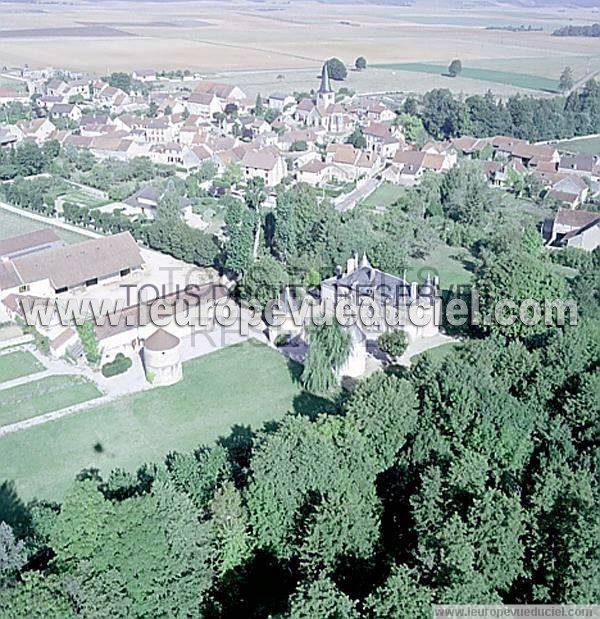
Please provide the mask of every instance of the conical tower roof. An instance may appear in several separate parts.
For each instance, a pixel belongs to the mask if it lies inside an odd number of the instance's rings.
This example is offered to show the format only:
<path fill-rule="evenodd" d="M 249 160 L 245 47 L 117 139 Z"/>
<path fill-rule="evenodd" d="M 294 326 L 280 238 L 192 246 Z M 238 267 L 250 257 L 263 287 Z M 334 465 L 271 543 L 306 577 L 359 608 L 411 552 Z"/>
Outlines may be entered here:
<path fill-rule="evenodd" d="M 328 93 L 332 92 L 327 62 L 325 62 L 323 66 L 321 78 L 321 82 L 319 90 L 320 93 Z"/>

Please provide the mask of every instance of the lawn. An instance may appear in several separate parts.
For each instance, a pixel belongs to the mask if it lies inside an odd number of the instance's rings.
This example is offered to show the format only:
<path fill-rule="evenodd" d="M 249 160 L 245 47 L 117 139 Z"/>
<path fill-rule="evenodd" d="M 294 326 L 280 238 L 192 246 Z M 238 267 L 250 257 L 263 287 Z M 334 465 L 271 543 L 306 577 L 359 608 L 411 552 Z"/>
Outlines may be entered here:
<path fill-rule="evenodd" d="M 407 278 L 412 281 L 424 281 L 429 273 L 432 276 L 437 275 L 440 279 L 441 288 L 445 290 L 453 286 L 468 285 L 472 282 L 472 273 L 467 269 L 465 264 L 469 259 L 469 253 L 464 249 L 441 245 L 434 248 L 427 258 L 413 261 L 407 270 Z"/>
<path fill-rule="evenodd" d="M 404 191 L 403 187 L 388 182 L 384 182 L 372 193 L 361 202 L 361 205 L 371 209 L 384 209 L 392 204 L 401 196 Z"/>
<path fill-rule="evenodd" d="M 522 88 L 550 92 L 557 92 L 558 85 L 557 80 L 543 76 L 527 74 L 473 67 L 463 67 L 460 77 L 506 85 Z M 434 64 L 411 62 L 405 63 L 374 64 L 370 67 L 383 69 L 440 75 L 446 73 L 448 66 Z"/>
<path fill-rule="evenodd" d="M 76 375 L 51 375 L 41 379 L 6 389 L 0 390 L 0 425 L 6 425 L 36 416 L 61 409 L 99 397 L 101 393 L 95 385 L 82 376 Z M 46 448 L 40 445 L 40 449 Z"/>
<path fill-rule="evenodd" d="M 425 355 L 432 361 L 436 362 L 441 360 L 460 347 L 460 344 L 455 342 L 450 342 L 428 350 L 424 352 L 417 355 L 411 359 L 411 364 L 414 364 L 421 356 Z"/>
<path fill-rule="evenodd" d="M 44 367 L 36 358 L 34 355 L 27 351 L 17 351 L 0 355 L 0 383 L 2 383 L 37 372 L 43 371 Z"/>
<path fill-rule="evenodd" d="M 60 196 L 66 201 L 81 207 L 92 208 L 98 208 L 110 202 L 110 201 L 99 199 L 88 194 L 81 190 L 74 189 Z"/>
<path fill-rule="evenodd" d="M 183 379 L 179 384 L 140 393 L 20 432 L 0 438 L 0 470 L 5 479 L 15 481 L 19 494 L 27 500 L 34 497 L 60 499 L 77 472 L 86 467 L 97 467 L 105 474 L 116 466 L 135 472 L 144 462 L 160 462 L 171 450 L 188 451 L 230 434 L 232 427 L 238 425 L 259 428 L 267 421 L 280 418 L 294 408 L 314 409 L 314 403 L 301 396 L 300 389 L 291 374 L 286 361 L 279 353 L 259 344 L 250 342 L 227 348 L 184 364 Z"/>
<path fill-rule="evenodd" d="M 591 138 L 583 138 L 563 141 L 556 144 L 557 147 L 562 150 L 574 153 L 582 153 L 596 155 L 600 155 L 600 137 L 593 137 Z"/>
<path fill-rule="evenodd" d="M 51 228 L 56 232 L 58 236 L 68 243 L 77 243 L 88 239 L 89 237 L 72 232 L 59 227 L 37 221 L 15 213 L 0 209 L 0 240 L 14 236 L 31 232 L 38 229 Z"/>

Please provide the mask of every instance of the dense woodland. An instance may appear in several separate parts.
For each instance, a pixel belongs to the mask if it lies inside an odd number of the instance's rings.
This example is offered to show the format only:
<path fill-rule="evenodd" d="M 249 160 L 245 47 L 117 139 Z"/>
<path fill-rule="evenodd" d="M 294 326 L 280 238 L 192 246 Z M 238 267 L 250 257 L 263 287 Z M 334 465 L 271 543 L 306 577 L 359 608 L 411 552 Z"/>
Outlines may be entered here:
<path fill-rule="evenodd" d="M 576 136 L 600 133 L 600 84 L 593 79 L 587 82 L 581 90 L 575 91 L 565 97 L 560 96 L 543 98 L 519 95 L 510 96 L 505 100 L 497 98 L 490 91 L 485 95 L 473 95 L 466 97 L 454 96 L 448 89 L 437 89 L 424 94 L 422 101 L 410 98 L 404 104 L 406 112 L 421 116 L 426 130 L 434 137 L 440 139 L 465 135 L 480 137 L 504 135 L 535 141 L 570 138 Z"/>
<path fill-rule="evenodd" d="M 564 26 L 554 31 L 552 36 L 574 37 L 572 36 L 581 37 L 600 37 L 600 23 L 595 23 L 590 25 L 583 25 L 579 26 L 571 25 Z"/>

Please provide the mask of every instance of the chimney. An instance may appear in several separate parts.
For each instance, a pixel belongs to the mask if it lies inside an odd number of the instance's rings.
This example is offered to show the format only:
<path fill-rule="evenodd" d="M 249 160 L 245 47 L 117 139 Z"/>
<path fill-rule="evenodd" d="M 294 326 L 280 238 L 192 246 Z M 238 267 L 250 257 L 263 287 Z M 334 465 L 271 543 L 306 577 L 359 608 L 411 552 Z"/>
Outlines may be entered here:
<path fill-rule="evenodd" d="M 338 265 L 336 268 L 336 279 L 341 279 L 343 271 L 341 265 Z M 351 259 L 347 261 L 350 262 L 351 260 Z"/>
<path fill-rule="evenodd" d="M 418 295 L 418 283 L 413 281 L 410 285 L 410 295 L 411 299 L 417 299 Z"/>
<path fill-rule="evenodd" d="M 346 265 L 346 274 L 349 275 L 355 271 L 357 267 L 357 260 L 356 256 L 355 256 L 348 259 Z"/>

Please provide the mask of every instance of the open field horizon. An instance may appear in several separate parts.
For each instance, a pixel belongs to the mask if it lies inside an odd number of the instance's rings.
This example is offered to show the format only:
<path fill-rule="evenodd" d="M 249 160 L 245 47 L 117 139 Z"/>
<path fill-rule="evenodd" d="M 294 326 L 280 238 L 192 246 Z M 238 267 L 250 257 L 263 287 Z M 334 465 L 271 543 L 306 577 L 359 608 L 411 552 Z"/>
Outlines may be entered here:
<path fill-rule="evenodd" d="M 572 66 L 577 80 L 600 71 L 600 39 L 550 36 L 553 29 L 568 23 L 588 24 L 600 20 L 600 13 L 586 8 L 546 8 L 543 13 L 530 8 L 502 10 L 492 7 L 462 9 L 360 4 L 328 4 L 299 1 L 287 4 L 275 2 L 255 3 L 243 0 L 232 2 L 80 2 L 69 5 L 0 3 L 0 66 L 58 67 L 100 75 L 119 70 L 188 68 L 229 81 L 236 81 L 252 95 L 262 89 L 304 89 L 314 86 L 316 72 L 324 59 L 338 55 L 349 67 L 360 54 L 378 68 L 360 73 L 351 71 L 345 85 L 363 93 L 393 90 L 422 92 L 437 87 L 447 87 L 458 92 L 484 92 L 490 88 L 502 96 L 516 92 L 543 93 L 557 79 L 565 65 Z M 452 79 L 425 71 L 401 70 L 402 63 L 417 63 L 445 66 L 454 58 L 460 58 L 471 74 Z M 541 32 L 486 31 L 486 27 L 522 24 L 544 28 Z M 505 75 L 513 72 L 518 76 L 513 79 Z"/>

